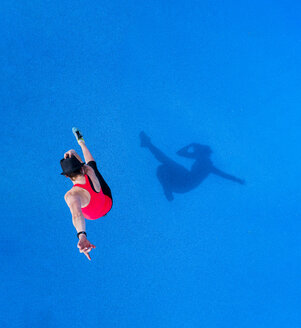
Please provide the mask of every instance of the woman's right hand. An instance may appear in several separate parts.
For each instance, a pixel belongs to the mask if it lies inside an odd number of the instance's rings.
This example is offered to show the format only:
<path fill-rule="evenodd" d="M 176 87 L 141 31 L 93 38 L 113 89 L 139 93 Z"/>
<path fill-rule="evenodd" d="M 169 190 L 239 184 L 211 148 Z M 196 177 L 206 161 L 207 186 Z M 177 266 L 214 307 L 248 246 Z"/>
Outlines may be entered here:
<path fill-rule="evenodd" d="M 96 246 L 92 244 L 87 240 L 86 236 L 80 235 L 78 244 L 77 245 L 78 248 L 80 253 L 84 253 L 89 260 L 91 260 L 89 253 L 91 250 L 96 248 Z"/>

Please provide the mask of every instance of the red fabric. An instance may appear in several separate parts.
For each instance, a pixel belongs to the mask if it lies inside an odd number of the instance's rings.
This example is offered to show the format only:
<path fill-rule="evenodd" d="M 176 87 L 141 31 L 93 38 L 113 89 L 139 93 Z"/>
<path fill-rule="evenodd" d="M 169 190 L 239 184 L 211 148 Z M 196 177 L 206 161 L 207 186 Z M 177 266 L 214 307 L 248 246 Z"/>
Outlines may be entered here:
<path fill-rule="evenodd" d="M 86 207 L 81 208 L 84 217 L 90 220 L 94 220 L 99 218 L 103 216 L 110 211 L 110 210 L 112 206 L 112 202 L 111 198 L 103 194 L 102 190 L 101 189 L 99 193 L 97 193 L 93 190 L 91 186 L 87 175 L 85 175 L 86 183 L 84 184 L 75 184 L 73 187 L 77 186 L 82 188 L 86 190 L 90 193 L 91 197 L 91 199 L 89 203 Z"/>

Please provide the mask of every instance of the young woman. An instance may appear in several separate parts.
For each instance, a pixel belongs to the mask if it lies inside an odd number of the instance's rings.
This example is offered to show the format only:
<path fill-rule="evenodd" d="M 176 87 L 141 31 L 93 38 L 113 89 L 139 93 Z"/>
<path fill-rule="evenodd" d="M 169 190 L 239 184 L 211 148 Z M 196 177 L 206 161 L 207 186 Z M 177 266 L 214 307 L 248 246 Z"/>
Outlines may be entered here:
<path fill-rule="evenodd" d="M 79 241 L 77 246 L 80 252 L 85 254 L 90 261 L 91 259 L 89 253 L 95 246 L 88 241 L 86 232 L 85 219 L 94 220 L 106 215 L 111 209 L 113 203 L 111 191 L 109 187 L 98 170 L 94 159 L 86 145 L 81 133 L 77 128 L 73 128 L 72 130 L 82 150 L 86 164 L 81 159 L 79 155 L 72 149 L 65 153 L 63 158 L 60 162 L 63 171 L 61 174 L 69 178 L 72 182 L 73 186 L 65 195 L 65 200 L 71 211 L 73 224 L 76 230 Z"/>

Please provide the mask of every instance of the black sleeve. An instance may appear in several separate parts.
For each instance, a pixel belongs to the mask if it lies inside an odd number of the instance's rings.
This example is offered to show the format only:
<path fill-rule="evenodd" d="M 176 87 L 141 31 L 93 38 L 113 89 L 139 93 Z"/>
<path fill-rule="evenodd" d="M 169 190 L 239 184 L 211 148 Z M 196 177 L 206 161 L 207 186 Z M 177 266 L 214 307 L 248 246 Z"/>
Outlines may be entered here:
<path fill-rule="evenodd" d="M 86 164 L 91 167 L 95 170 L 97 170 L 97 165 L 95 161 L 90 161 Z"/>

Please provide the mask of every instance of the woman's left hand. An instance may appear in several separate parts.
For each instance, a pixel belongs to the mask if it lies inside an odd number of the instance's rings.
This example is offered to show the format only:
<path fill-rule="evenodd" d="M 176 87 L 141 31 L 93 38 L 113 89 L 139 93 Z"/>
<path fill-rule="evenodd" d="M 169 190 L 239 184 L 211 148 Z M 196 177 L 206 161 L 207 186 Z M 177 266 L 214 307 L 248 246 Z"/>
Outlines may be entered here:
<path fill-rule="evenodd" d="M 73 149 L 70 150 L 64 154 L 64 157 L 65 159 L 72 156 L 72 155 L 76 154 L 76 151 Z"/>

